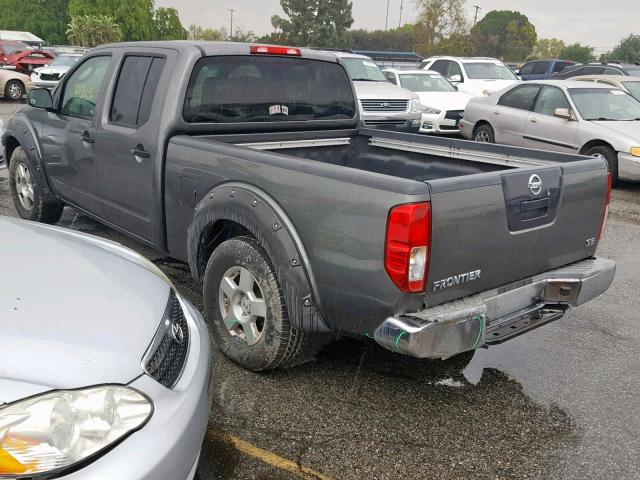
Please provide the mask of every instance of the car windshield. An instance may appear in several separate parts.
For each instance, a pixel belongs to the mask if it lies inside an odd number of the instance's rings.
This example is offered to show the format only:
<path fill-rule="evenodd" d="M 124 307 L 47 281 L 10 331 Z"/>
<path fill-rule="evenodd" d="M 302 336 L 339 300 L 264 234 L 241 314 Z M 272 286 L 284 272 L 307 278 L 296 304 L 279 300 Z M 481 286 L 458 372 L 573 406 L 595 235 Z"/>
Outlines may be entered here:
<path fill-rule="evenodd" d="M 76 56 L 68 55 L 58 55 L 48 66 L 64 67 L 68 67 L 73 66 L 77 62 L 80 57 Z"/>
<path fill-rule="evenodd" d="M 639 100 L 640 100 L 640 81 L 625 81 L 623 83 L 626 88 L 633 97 Z"/>
<path fill-rule="evenodd" d="M 26 45 L 2 45 L 4 46 L 0 46 L 0 48 L 4 49 L 4 50 L 8 56 L 14 53 L 24 51 L 29 49 L 30 48 Z"/>
<path fill-rule="evenodd" d="M 377 65 L 371 59 L 355 58 L 341 58 L 350 76 L 353 81 L 365 81 L 388 82 L 388 80 Z"/>
<path fill-rule="evenodd" d="M 631 121 L 640 119 L 640 102 L 631 96 L 619 89 L 592 88 L 571 88 L 569 92 L 581 116 L 586 120 L 611 121 Z"/>
<path fill-rule="evenodd" d="M 514 73 L 504 65 L 490 62 L 479 62 L 475 63 L 464 63 L 463 65 L 469 79 L 505 80 L 519 80 Z"/>
<path fill-rule="evenodd" d="M 453 85 L 440 75 L 420 74 L 400 74 L 400 82 L 401 86 L 415 92 L 453 92 L 457 90 Z"/>
<path fill-rule="evenodd" d="M 640 66 L 625 66 L 624 68 L 628 75 L 633 76 L 640 76 Z"/>

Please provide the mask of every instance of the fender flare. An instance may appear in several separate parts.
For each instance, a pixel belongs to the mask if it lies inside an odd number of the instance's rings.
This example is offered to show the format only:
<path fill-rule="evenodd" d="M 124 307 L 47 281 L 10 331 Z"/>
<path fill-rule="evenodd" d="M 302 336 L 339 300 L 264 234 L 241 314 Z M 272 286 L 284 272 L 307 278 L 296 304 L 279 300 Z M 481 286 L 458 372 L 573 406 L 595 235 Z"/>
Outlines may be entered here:
<path fill-rule="evenodd" d="M 290 320 L 296 328 L 311 332 L 326 332 L 330 331 L 321 314 L 320 298 L 306 251 L 294 226 L 284 211 L 273 198 L 259 188 L 249 184 L 233 182 L 219 185 L 208 192 L 201 200 L 196 207 L 193 220 L 188 229 L 187 238 L 187 253 L 192 275 L 197 281 L 202 281 L 209 256 L 204 252 L 208 238 L 206 230 L 221 221 L 230 221 L 242 226 L 252 234 L 265 249 L 273 265 L 283 291 Z"/>
<path fill-rule="evenodd" d="M 42 158 L 42 153 L 37 134 L 33 125 L 23 114 L 17 113 L 8 121 L 2 140 L 3 145 L 7 147 L 13 142 L 23 149 L 28 158 L 35 166 L 40 185 L 43 185 L 42 193 L 52 199 L 57 200 L 50 186 L 45 170 L 44 164 Z M 11 155 L 14 149 L 10 150 L 5 150 L 5 163 L 8 169 L 10 165 Z"/>

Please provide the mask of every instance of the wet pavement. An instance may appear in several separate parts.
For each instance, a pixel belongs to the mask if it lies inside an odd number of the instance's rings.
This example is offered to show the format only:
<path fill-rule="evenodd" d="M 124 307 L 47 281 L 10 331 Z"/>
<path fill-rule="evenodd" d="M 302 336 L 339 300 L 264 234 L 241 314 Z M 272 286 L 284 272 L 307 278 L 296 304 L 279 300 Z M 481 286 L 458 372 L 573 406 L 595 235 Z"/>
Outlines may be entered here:
<path fill-rule="evenodd" d="M 603 297 L 572 311 L 563 319 L 488 350 L 479 350 L 466 368 L 439 361 L 421 361 L 394 354 L 365 341 L 345 340 L 327 346 L 315 362 L 292 369 L 265 374 L 245 372 L 215 351 L 213 362 L 213 404 L 209 432 L 203 448 L 200 471 L 202 479 L 261 479 L 316 478 L 355 479 L 602 479 L 640 479 L 640 333 L 637 327 L 640 283 L 640 186 L 624 184 L 616 190 L 606 235 L 598 254 L 618 261 L 618 272 L 613 286 Z M 202 309 L 200 287 L 191 280 L 187 266 L 162 256 L 68 208 L 59 225 L 119 241 L 149 257 L 171 277 L 180 291 Z M 238 438 L 316 472 L 293 472 L 279 469 L 234 446 L 231 437 Z M 0 171 L 0 215 L 16 216 L 8 190 L 7 170 Z M 0 103 L 0 118 L 6 119 L 7 104 Z"/>

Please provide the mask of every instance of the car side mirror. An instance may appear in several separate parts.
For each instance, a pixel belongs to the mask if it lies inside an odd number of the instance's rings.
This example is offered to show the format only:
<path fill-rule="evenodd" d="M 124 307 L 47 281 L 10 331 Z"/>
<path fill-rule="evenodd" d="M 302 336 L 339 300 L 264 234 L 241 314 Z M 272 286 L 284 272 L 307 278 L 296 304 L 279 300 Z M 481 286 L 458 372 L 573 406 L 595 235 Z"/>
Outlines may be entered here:
<path fill-rule="evenodd" d="M 520 76 L 520 69 L 516 69 L 514 72 L 515 75 Z"/>
<path fill-rule="evenodd" d="M 462 82 L 462 78 L 461 75 L 457 74 L 450 76 L 449 79 L 452 82 Z"/>
<path fill-rule="evenodd" d="M 560 118 L 570 121 L 575 120 L 575 117 L 573 113 L 570 109 L 566 108 L 556 108 L 554 111 L 554 116 Z"/>
<path fill-rule="evenodd" d="M 44 88 L 39 88 L 31 90 L 28 94 L 27 99 L 29 105 L 36 108 L 40 108 L 49 110 L 53 108 L 53 101 L 51 93 L 48 89 Z"/>

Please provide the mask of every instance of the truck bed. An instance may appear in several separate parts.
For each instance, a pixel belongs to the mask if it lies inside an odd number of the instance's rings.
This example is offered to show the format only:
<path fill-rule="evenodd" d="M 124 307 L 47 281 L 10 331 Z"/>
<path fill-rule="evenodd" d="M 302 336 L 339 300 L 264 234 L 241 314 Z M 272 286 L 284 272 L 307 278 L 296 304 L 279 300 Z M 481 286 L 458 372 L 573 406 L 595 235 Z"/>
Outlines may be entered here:
<path fill-rule="evenodd" d="M 371 130 L 347 130 L 330 132 L 307 132 L 229 135 L 177 136 L 170 141 L 167 157 L 167 192 L 176 191 L 187 172 L 196 178 L 195 203 L 217 185 L 227 182 L 245 182 L 267 192 L 286 211 L 304 243 L 323 299 L 324 314 L 330 324 L 357 333 L 370 332 L 384 315 L 410 312 L 505 285 L 594 256 L 606 202 L 607 174 L 605 162 L 599 159 L 462 141 Z M 388 211 L 395 205 L 423 201 L 431 202 L 432 226 L 429 274 L 426 295 L 398 294 L 384 270 L 384 243 Z M 167 206 L 168 240 L 176 248 L 185 241 L 178 237 L 191 219 Z M 527 187 L 533 174 L 543 182 L 540 192 L 534 196 Z M 364 304 L 357 291 L 368 292 L 365 310 L 353 306 Z"/>

